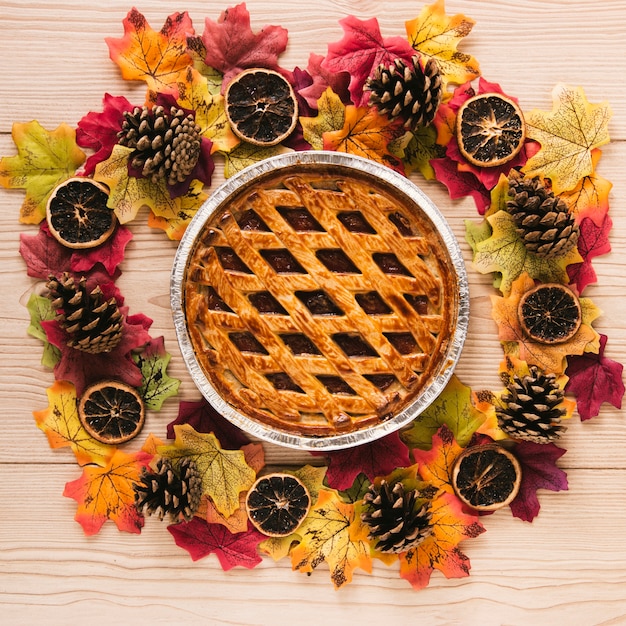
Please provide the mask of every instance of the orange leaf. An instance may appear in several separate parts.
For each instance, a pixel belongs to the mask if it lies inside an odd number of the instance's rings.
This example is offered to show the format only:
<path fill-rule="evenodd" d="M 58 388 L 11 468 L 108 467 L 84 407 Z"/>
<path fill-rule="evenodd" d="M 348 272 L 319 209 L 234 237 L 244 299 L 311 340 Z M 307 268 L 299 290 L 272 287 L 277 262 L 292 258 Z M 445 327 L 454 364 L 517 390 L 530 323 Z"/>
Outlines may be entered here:
<path fill-rule="evenodd" d="M 452 469 L 457 457 L 464 450 L 456 441 L 452 431 L 444 424 L 432 438 L 432 448 L 428 451 L 413 449 L 414 459 L 419 465 L 418 471 L 421 478 L 442 490 L 453 494 L 452 479 Z"/>
<path fill-rule="evenodd" d="M 183 80 L 187 67 L 192 64 L 192 59 L 187 50 L 187 37 L 194 34 L 192 23 L 187 13 L 176 13 L 168 17 L 161 31 L 157 32 L 151 28 L 142 14 L 133 7 L 123 21 L 124 35 L 121 39 L 105 38 L 111 58 L 121 69 L 123 78 L 127 80 L 144 80 L 152 91 L 166 91 L 175 86 L 178 81 Z"/>
<path fill-rule="evenodd" d="M 418 547 L 400 555 L 400 576 L 408 581 L 416 590 L 427 586 L 434 569 L 438 569 L 448 578 L 461 578 L 469 575 L 470 565 L 468 557 L 459 550 L 458 545 L 463 540 L 476 537 L 485 530 L 478 520 L 478 516 L 463 512 L 461 503 L 453 494 L 443 493 L 431 505 L 433 533 L 422 542 Z"/>
<path fill-rule="evenodd" d="M 81 478 L 66 484 L 63 495 L 79 502 L 75 518 L 81 525 L 86 535 L 96 534 L 107 520 L 114 521 L 119 530 L 134 533 L 140 533 L 145 518 L 136 510 L 133 486 L 139 479 L 142 468 L 148 466 L 151 456 L 141 451 L 130 454 L 117 450 L 111 456 L 104 467 L 88 466 L 84 468 Z"/>
<path fill-rule="evenodd" d="M 247 531 L 248 527 L 248 519 L 245 507 L 246 494 L 241 493 L 239 497 L 239 508 L 234 511 L 230 516 L 225 516 L 219 511 L 208 497 L 203 497 L 200 507 L 196 515 L 205 518 L 209 524 L 215 523 L 223 525 L 233 534 Z"/>
<path fill-rule="evenodd" d="M 104 465 L 113 448 L 92 438 L 83 427 L 78 416 L 76 392 L 73 384 L 68 381 L 55 381 L 53 385 L 47 389 L 49 405 L 45 410 L 33 412 L 37 426 L 46 434 L 51 448 L 71 447 L 80 466 L 92 463 Z"/>

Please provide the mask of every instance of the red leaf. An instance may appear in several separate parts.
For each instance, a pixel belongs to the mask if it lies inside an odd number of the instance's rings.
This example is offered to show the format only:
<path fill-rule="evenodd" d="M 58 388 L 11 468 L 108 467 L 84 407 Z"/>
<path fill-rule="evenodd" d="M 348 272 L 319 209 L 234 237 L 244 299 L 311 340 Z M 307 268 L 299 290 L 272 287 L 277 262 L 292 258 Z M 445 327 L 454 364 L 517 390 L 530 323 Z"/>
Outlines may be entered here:
<path fill-rule="evenodd" d="M 288 37 L 287 30 L 279 26 L 266 26 L 258 33 L 253 33 L 250 26 L 250 15 L 244 2 L 223 12 L 216 23 L 207 18 L 202 38 L 206 51 L 205 63 L 223 74 L 223 90 L 228 85 L 232 78 L 246 68 L 260 67 L 279 70 L 278 57 L 286 48 Z"/>
<path fill-rule="evenodd" d="M 329 486 L 340 491 L 351 487 L 359 473 L 365 474 L 371 482 L 378 476 L 383 476 L 388 474 L 398 467 L 409 466 L 411 463 L 407 446 L 401 441 L 398 433 L 393 433 L 385 437 L 371 443 L 339 451 L 323 454 L 328 457 L 329 465 L 326 477 Z M 323 453 L 314 453 L 315 456 Z"/>
<path fill-rule="evenodd" d="M 124 226 L 119 225 L 113 235 L 103 244 L 95 248 L 87 249 L 83 251 L 77 251 L 73 253 L 70 262 L 70 270 L 77 273 L 84 273 L 92 270 L 97 263 L 101 263 L 109 275 L 113 276 L 119 264 L 123 261 L 126 245 L 132 240 L 133 236 L 132 232 Z"/>
<path fill-rule="evenodd" d="M 324 58 L 323 56 L 310 53 L 307 71 L 312 80 L 312 83 L 298 90 L 299 95 L 304 98 L 310 108 L 314 110 L 318 109 L 318 101 L 329 86 L 339 97 L 345 105 L 351 102 L 348 88 L 350 80 L 350 76 L 348 72 L 336 72 L 328 70 L 323 66 Z"/>
<path fill-rule="evenodd" d="M 124 112 L 133 110 L 134 106 L 123 96 L 113 96 L 106 93 L 103 99 L 103 109 L 102 113 L 90 112 L 79 121 L 76 133 L 77 144 L 82 147 L 91 149 L 97 152 L 88 158 L 84 166 L 84 173 L 88 176 L 93 174 L 96 165 L 109 157 L 118 140 L 117 134 L 120 130 L 124 119 Z"/>
<path fill-rule="evenodd" d="M 564 389 L 576 397 L 578 411 L 583 422 L 597 415 L 603 402 L 608 402 L 617 408 L 621 409 L 625 388 L 622 379 L 623 365 L 604 356 L 607 339 L 606 335 L 601 334 L 599 353 L 587 352 L 580 356 L 574 356 L 568 357 L 568 365 L 565 374 L 570 378 Z"/>
<path fill-rule="evenodd" d="M 581 255 L 584 259 L 582 263 L 578 263 L 567 266 L 567 270 L 571 283 L 575 284 L 579 294 L 590 284 L 595 283 L 597 279 L 596 273 L 591 264 L 591 260 L 595 257 L 609 253 L 611 248 L 608 236 L 612 226 L 612 219 L 606 214 L 600 226 L 596 225 L 591 218 L 584 218 L 580 224 L 580 234 L 578 242 L 578 249 Z"/>
<path fill-rule="evenodd" d="M 51 236 L 45 222 L 42 222 L 37 235 L 28 235 L 20 232 L 20 253 L 27 265 L 27 274 L 32 277 L 44 280 L 51 274 L 58 275 L 69 267 L 72 254 L 71 250 L 61 245 L 55 238 Z"/>
<path fill-rule="evenodd" d="M 448 188 L 449 194 L 451 199 L 456 199 L 468 196 L 472 196 L 478 210 L 479 214 L 483 215 L 491 203 L 491 199 L 489 191 L 482 185 L 475 175 L 469 172 L 463 172 L 458 170 L 457 163 L 448 157 L 436 159 L 431 159 L 430 163 L 434 169 L 437 180 L 442 183 Z"/>
<path fill-rule="evenodd" d="M 210 524 L 200 517 L 195 517 L 189 522 L 168 526 L 168 530 L 172 535 L 177 545 L 188 551 L 193 561 L 198 560 L 212 553 L 216 555 L 224 571 L 227 571 L 236 566 L 241 566 L 251 569 L 258 565 L 262 560 L 257 551 L 257 545 L 268 537 L 254 529 L 250 529 L 246 532 L 233 534 L 222 524 Z"/>
<path fill-rule="evenodd" d="M 354 16 L 350 15 L 340 21 L 344 31 L 344 36 L 342 40 L 328 45 L 328 55 L 322 64 L 323 68 L 332 72 L 347 72 L 351 78 L 349 88 L 353 103 L 358 107 L 366 104 L 369 97 L 369 92 L 363 90 L 366 81 L 379 64 L 390 65 L 397 57 L 409 62 L 416 53 L 406 38 L 400 37 L 383 38 L 376 17 L 363 21 Z"/>
<path fill-rule="evenodd" d="M 538 514 L 541 507 L 536 493 L 538 489 L 547 489 L 553 491 L 568 490 L 568 485 L 566 473 L 556 466 L 556 462 L 566 451 L 551 443 L 547 444 L 539 444 L 532 442 L 518 442 L 513 450 L 522 467 L 522 479 L 519 493 L 510 505 L 513 515 L 525 521 L 531 522 Z"/>

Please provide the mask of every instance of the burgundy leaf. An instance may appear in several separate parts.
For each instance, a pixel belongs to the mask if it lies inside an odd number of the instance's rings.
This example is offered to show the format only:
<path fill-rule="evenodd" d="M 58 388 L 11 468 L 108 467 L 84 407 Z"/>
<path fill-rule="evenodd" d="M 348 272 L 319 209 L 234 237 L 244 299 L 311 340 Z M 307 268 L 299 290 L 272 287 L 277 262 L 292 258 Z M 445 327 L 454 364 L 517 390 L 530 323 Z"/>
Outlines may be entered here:
<path fill-rule="evenodd" d="M 455 199 L 470 196 L 474 199 L 479 214 L 483 215 L 491 203 L 490 193 L 472 172 L 458 171 L 458 164 L 447 156 L 442 158 L 432 159 L 430 162 L 435 172 L 436 179 L 447 187 L 449 192 L 450 198 Z"/>
<path fill-rule="evenodd" d="M 42 222 L 38 233 L 34 235 L 20 234 L 20 253 L 27 265 L 27 275 L 39 279 L 46 280 L 50 274 L 57 275 L 70 268 L 70 259 L 73 251 L 61 245 L 49 232 L 46 222 Z"/>

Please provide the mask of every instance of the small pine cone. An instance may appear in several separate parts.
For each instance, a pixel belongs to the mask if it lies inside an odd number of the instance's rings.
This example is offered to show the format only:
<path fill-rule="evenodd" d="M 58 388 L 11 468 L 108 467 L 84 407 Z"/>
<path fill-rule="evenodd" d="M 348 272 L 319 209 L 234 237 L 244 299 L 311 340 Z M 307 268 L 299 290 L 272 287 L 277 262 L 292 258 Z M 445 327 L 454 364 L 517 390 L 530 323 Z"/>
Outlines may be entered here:
<path fill-rule="evenodd" d="M 561 424 L 561 417 L 566 413 L 566 409 L 561 406 L 564 398 L 564 392 L 556 382 L 556 374 L 545 374 L 535 366 L 531 366 L 528 375 L 522 377 L 514 376 L 508 380 L 507 388 L 501 397 L 501 405 L 495 408 L 499 425 L 501 429 L 515 439 L 530 441 L 537 443 L 548 443 L 557 439 L 567 430 Z"/>
<path fill-rule="evenodd" d="M 368 508 L 361 516 L 362 521 L 370 527 L 370 539 L 377 540 L 376 549 L 382 552 L 397 553 L 403 553 L 417 546 L 432 533 L 430 502 L 424 502 L 420 493 L 416 490 L 405 492 L 403 484 L 399 481 L 392 486 L 383 479 L 379 487 L 372 484 L 363 499 Z"/>
<path fill-rule="evenodd" d="M 579 228 L 572 213 L 568 209 L 566 204 L 552 192 L 547 189 L 538 177 L 531 179 L 523 178 L 519 172 L 512 170 L 509 176 L 509 194 L 512 199 L 507 202 L 507 209 L 514 219 L 518 233 L 524 242 L 527 249 L 544 258 L 552 258 L 565 255 L 578 244 Z"/>
<path fill-rule="evenodd" d="M 130 158 L 130 166 L 141 170 L 143 176 L 149 178 L 155 183 L 160 179 L 164 179 L 168 185 L 174 185 L 183 181 L 191 174 L 199 159 L 201 146 L 201 128 L 195 122 L 192 114 L 186 114 L 184 110 L 172 106 L 168 113 L 162 106 L 146 107 L 135 107 L 132 112 L 126 112 L 122 128 L 118 135 L 118 144 L 135 149 Z"/>
<path fill-rule="evenodd" d="M 173 522 L 182 520 L 189 521 L 197 510 L 199 506 L 201 497 L 201 478 L 194 461 L 184 456 L 175 468 L 170 458 L 159 458 L 154 471 L 144 467 L 139 482 L 134 484 L 135 498 L 135 505 L 139 512 L 145 511 L 150 515 L 157 513 L 161 521 L 167 513 Z"/>
<path fill-rule="evenodd" d="M 442 98 L 442 81 L 438 65 L 434 58 L 430 58 L 424 64 L 420 59 L 419 55 L 415 55 L 408 66 L 403 59 L 397 58 L 390 66 L 379 65 L 367 82 L 365 88 L 370 91 L 370 104 L 374 105 L 382 113 L 393 119 L 398 118 L 404 120 L 404 126 L 410 130 L 414 129 L 418 126 L 427 126 L 432 122 Z"/>
<path fill-rule="evenodd" d="M 101 289 L 97 286 L 89 292 L 86 287 L 86 280 L 83 276 L 77 284 L 75 280 L 69 273 L 65 272 L 59 279 L 49 275 L 47 287 L 52 308 L 57 311 L 57 318 L 65 330 L 71 336 L 66 345 L 79 350 L 94 354 L 109 352 L 118 345 L 122 337 L 122 316 L 115 298 L 104 301 Z"/>

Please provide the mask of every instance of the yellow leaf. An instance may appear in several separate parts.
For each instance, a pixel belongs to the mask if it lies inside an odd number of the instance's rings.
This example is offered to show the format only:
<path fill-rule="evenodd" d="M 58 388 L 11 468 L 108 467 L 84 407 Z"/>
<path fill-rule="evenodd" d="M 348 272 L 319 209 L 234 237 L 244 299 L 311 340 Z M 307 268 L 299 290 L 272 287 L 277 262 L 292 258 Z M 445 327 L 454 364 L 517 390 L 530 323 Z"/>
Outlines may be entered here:
<path fill-rule="evenodd" d="M 271 146 L 267 147 L 254 145 L 246 142 L 241 142 L 237 147 L 224 155 L 225 159 L 224 174 L 225 178 L 229 178 L 246 167 L 260 161 L 275 155 L 294 151 L 281 145 Z"/>
<path fill-rule="evenodd" d="M 345 106 L 338 95 L 333 92 L 332 88 L 328 87 L 317 101 L 318 107 L 318 115 L 315 117 L 300 117 L 299 120 L 302 126 L 304 139 L 311 145 L 313 149 L 322 150 L 324 146 L 323 133 L 339 130 L 343 128 L 345 119 Z"/>
<path fill-rule="evenodd" d="M 537 176 L 551 180 L 553 190 L 556 194 L 574 189 L 583 177 L 590 175 L 593 171 L 592 151 L 609 142 L 608 123 L 611 116 L 610 106 L 605 102 L 595 105 L 588 102 L 581 87 L 574 88 L 560 83 L 552 91 L 553 107 L 551 113 L 535 109 L 525 116 L 528 137 L 535 140 L 541 144 L 541 148 L 526 164 L 521 170 L 529 176 Z"/>

